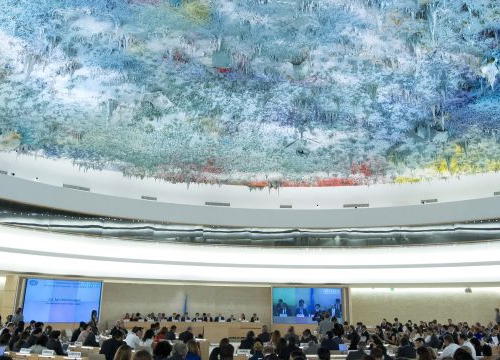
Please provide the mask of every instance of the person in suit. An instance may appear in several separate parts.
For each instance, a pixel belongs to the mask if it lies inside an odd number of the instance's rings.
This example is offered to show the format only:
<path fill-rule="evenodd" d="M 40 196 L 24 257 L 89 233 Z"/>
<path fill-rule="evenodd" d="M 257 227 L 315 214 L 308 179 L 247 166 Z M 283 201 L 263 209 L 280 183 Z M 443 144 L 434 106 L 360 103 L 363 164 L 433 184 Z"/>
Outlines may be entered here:
<path fill-rule="evenodd" d="M 184 341 L 182 342 L 186 343 L 194 338 L 193 331 L 192 327 L 190 326 L 188 327 L 187 327 L 186 331 L 183 332 L 179 334 L 179 340 Z"/>
<path fill-rule="evenodd" d="M 324 314 L 321 310 L 320 304 L 315 304 L 313 317 L 312 318 L 313 321 L 317 321 L 318 323 L 318 324 L 323 320 Z"/>
<path fill-rule="evenodd" d="M 255 338 L 254 340 L 255 335 L 253 331 L 248 331 L 245 339 L 242 340 L 239 346 L 239 349 L 252 349 L 255 342 Z"/>
<path fill-rule="evenodd" d="M 215 322 L 225 321 L 224 315 L 223 317 L 221 314 L 220 312 L 214 319 Z"/>
<path fill-rule="evenodd" d="M 310 343 L 312 340 L 314 343 L 318 343 L 318 341 L 316 337 L 312 334 L 310 329 L 305 329 L 302 334 L 302 336 L 300 340 L 300 343 Z M 312 353 L 311 355 L 313 355 Z"/>
<path fill-rule="evenodd" d="M 213 320 L 213 319 L 210 314 L 211 313 L 203 313 L 202 317 L 202 321 L 205 322 L 212 322 Z"/>
<path fill-rule="evenodd" d="M 26 347 L 30 347 L 36 344 L 37 341 L 40 336 L 43 335 L 43 329 L 39 327 L 40 328 L 35 328 L 31 333 L 31 334 L 27 340 L 26 343 Z"/>
<path fill-rule="evenodd" d="M 111 335 L 113 336 L 109 339 L 105 340 L 102 344 L 99 354 L 105 355 L 106 360 L 113 360 L 116 353 L 119 347 L 126 344 L 123 339 L 124 339 L 124 333 L 120 330 L 112 330 Z"/>
<path fill-rule="evenodd" d="M 339 343 L 338 336 L 334 338 L 334 334 L 333 331 L 329 330 L 326 334 L 326 338 L 321 342 L 321 347 L 325 348 L 331 351 L 338 351 L 339 349 Z"/>
<path fill-rule="evenodd" d="M 414 344 L 411 344 L 407 335 L 403 335 L 401 339 L 400 346 L 397 350 L 397 357 L 400 358 L 404 358 L 415 359 L 416 357 L 416 351 L 413 345 Z"/>
<path fill-rule="evenodd" d="M 99 343 L 96 339 L 96 336 L 92 330 L 91 329 L 89 324 L 89 327 L 90 331 L 88 334 L 84 342 L 83 341 L 83 346 L 99 347 Z"/>
<path fill-rule="evenodd" d="M 167 318 L 167 321 L 171 322 L 176 320 L 177 316 L 178 315 L 174 312 L 173 311 L 172 315 Z"/>
<path fill-rule="evenodd" d="M 363 357 L 367 355 L 365 352 L 366 343 L 361 341 L 360 340 L 357 344 L 357 350 L 349 352 L 346 358 L 346 360 L 359 360 L 363 358 Z"/>
<path fill-rule="evenodd" d="M 79 327 L 73 331 L 70 342 L 76 342 L 85 324 L 85 322 L 80 322 Z"/>
<path fill-rule="evenodd" d="M 256 322 L 260 321 L 259 318 L 256 313 L 253 313 L 252 318 L 251 316 L 250 322 Z"/>
<path fill-rule="evenodd" d="M 176 331 L 177 327 L 174 325 L 173 324 L 170 328 L 170 330 L 166 333 L 165 338 L 166 340 L 170 340 L 171 341 L 176 340 Z"/>
<path fill-rule="evenodd" d="M 302 299 L 300 299 L 297 307 L 295 312 L 296 316 L 303 317 L 308 317 L 309 315 L 309 310 L 308 310 L 304 300 Z"/>
<path fill-rule="evenodd" d="M 61 335 L 61 331 L 57 330 L 55 330 L 50 333 L 48 342 L 47 343 L 46 347 L 50 350 L 54 350 L 54 351 L 56 355 L 65 356 L 68 354 L 63 351 L 62 345 L 59 339 L 60 335 Z"/>
<path fill-rule="evenodd" d="M 266 343 L 270 341 L 271 337 L 270 333 L 269 333 L 267 325 L 263 325 L 262 328 L 262 332 L 257 336 L 259 340 L 263 343 Z"/>
<path fill-rule="evenodd" d="M 182 317 L 181 317 L 180 321 L 182 322 L 186 322 L 191 320 L 187 312 L 186 311 Z"/>

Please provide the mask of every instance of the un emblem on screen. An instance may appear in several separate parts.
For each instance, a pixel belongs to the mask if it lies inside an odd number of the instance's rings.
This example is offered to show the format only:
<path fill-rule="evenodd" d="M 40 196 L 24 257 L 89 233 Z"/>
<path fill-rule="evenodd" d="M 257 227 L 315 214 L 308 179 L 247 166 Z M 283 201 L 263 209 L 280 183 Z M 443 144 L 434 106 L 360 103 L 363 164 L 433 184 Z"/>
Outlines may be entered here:
<path fill-rule="evenodd" d="M 34 279 L 30 279 L 32 280 L 29 280 L 29 285 L 34 286 L 36 286 L 38 283 L 38 281 Z"/>

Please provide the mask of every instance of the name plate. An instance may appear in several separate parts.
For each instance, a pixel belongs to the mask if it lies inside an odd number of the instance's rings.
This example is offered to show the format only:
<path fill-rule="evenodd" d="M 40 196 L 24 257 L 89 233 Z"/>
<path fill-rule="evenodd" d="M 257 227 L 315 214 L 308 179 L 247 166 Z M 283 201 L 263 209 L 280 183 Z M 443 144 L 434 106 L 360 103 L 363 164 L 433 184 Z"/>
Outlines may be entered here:
<path fill-rule="evenodd" d="M 126 323 L 130 322 L 130 319 L 123 319 L 123 322 L 128 322 Z"/>
<path fill-rule="evenodd" d="M 73 344 L 77 347 L 79 347 L 83 346 L 83 342 L 76 342 Z"/>
<path fill-rule="evenodd" d="M 71 358 L 77 359 L 81 358 L 81 352 L 76 352 L 70 351 L 69 353 L 68 351 L 68 356 L 66 357 Z"/>
<path fill-rule="evenodd" d="M 296 317 L 303 317 L 301 318 L 305 317 L 304 314 L 296 314 Z"/>
<path fill-rule="evenodd" d="M 284 313 L 280 314 L 280 317 L 286 317 L 289 315 L 285 314 L 282 314 Z"/>
<path fill-rule="evenodd" d="M 42 354 L 40 355 L 45 356 L 54 356 L 54 350 L 50 350 L 46 349 L 48 350 L 42 350 Z"/>
<path fill-rule="evenodd" d="M 29 348 L 21 348 L 19 352 L 19 354 L 29 354 L 31 353 L 31 349 Z"/>

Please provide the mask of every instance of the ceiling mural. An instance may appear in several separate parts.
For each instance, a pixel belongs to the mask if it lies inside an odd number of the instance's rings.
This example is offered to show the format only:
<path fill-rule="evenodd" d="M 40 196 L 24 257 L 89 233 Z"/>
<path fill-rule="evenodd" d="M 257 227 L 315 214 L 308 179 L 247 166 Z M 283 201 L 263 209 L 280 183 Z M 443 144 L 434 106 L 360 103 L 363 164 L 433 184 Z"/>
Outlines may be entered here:
<path fill-rule="evenodd" d="M 241 184 L 253 187 L 280 186 L 332 186 L 410 182 L 500 170 L 500 0 L 114 0 L 1 0 L 0 5 L 0 151 L 16 151 L 54 158 L 70 158 L 81 167 L 115 169 L 129 176 L 152 176 L 172 182 Z"/>

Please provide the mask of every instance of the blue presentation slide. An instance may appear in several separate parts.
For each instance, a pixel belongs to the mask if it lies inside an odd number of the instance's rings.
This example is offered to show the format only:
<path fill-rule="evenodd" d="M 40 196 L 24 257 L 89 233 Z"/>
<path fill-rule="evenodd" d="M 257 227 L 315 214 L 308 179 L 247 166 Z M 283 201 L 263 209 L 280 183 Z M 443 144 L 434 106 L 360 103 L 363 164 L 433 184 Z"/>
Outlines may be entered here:
<path fill-rule="evenodd" d="M 341 323 L 343 318 L 342 309 L 342 292 L 341 288 L 273 288 L 273 323 L 303 324 L 311 324 L 318 323 L 324 314 L 329 313 L 332 317 L 335 316 Z"/>
<path fill-rule="evenodd" d="M 45 279 L 29 278 L 26 283 L 26 287 L 23 310 L 25 321 L 35 320 L 38 321 L 55 323 L 89 321 L 90 319 L 92 310 L 97 310 L 99 315 L 102 283 L 98 282 L 63 280 L 49 280 Z"/>

